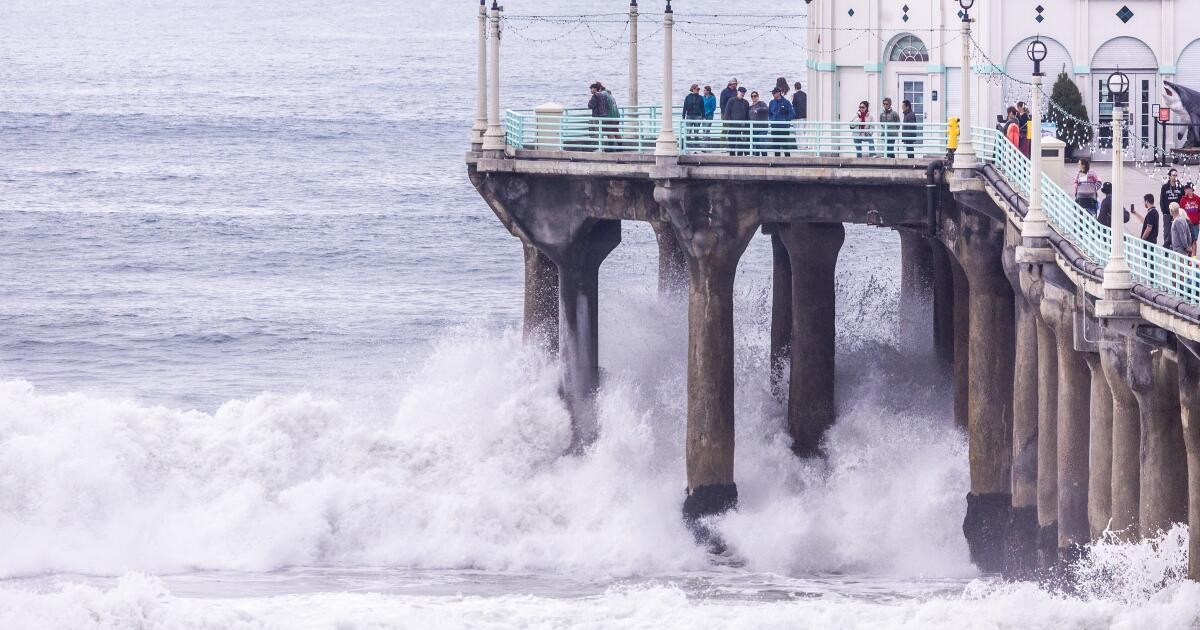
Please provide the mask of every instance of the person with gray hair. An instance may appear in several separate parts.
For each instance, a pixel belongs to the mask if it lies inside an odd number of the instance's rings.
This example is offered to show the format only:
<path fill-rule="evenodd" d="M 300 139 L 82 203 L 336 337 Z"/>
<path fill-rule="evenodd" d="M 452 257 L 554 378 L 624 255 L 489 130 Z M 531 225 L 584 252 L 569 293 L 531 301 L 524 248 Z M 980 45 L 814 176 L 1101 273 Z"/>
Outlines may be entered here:
<path fill-rule="evenodd" d="M 1194 251 L 1194 245 L 1189 221 L 1177 202 L 1170 203 L 1170 213 L 1173 218 L 1170 229 L 1171 231 L 1171 244 L 1170 249 L 1175 252 L 1185 256 L 1192 256 Z"/>

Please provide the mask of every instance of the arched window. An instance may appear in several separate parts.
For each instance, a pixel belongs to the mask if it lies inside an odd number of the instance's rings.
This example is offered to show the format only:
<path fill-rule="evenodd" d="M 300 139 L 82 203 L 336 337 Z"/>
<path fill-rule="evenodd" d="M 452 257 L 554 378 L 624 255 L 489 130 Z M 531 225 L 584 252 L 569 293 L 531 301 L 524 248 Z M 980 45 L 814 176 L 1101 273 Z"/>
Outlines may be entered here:
<path fill-rule="evenodd" d="M 917 37 L 913 35 L 905 35 L 896 41 L 891 50 L 889 57 L 889 61 L 906 62 L 929 62 L 929 54 L 926 45 Z"/>

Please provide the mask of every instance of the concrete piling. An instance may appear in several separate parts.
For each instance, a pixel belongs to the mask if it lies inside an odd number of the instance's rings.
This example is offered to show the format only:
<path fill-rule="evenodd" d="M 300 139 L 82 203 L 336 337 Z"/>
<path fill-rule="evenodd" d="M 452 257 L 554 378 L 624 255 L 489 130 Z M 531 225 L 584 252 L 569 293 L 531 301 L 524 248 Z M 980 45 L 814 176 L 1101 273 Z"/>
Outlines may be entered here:
<path fill-rule="evenodd" d="M 964 213 L 961 218 L 960 246 L 956 251 L 967 279 L 969 300 L 968 385 L 968 424 L 971 483 L 967 512 L 963 526 L 973 560 L 983 571 L 999 571 L 1003 569 L 1006 532 L 1011 510 L 1012 396 L 1014 369 L 1014 295 L 1001 263 L 1004 241 L 1003 228 L 989 219 L 973 213 Z"/>
<path fill-rule="evenodd" d="M 1113 402 L 1111 439 L 1112 443 L 1110 529 L 1128 540 L 1134 540 L 1139 536 L 1138 521 L 1140 486 L 1140 415 L 1137 398 L 1130 387 L 1128 357 L 1128 341 L 1122 337 L 1113 340 L 1108 340 L 1101 344 L 1100 351 L 1101 365 L 1109 387 Z"/>
<path fill-rule="evenodd" d="M 901 349 L 906 355 L 915 359 L 933 358 L 935 351 L 934 285 L 935 281 L 933 248 L 928 238 L 918 233 L 900 229 L 901 253 L 901 288 L 898 313 L 899 317 L 899 340 Z"/>
<path fill-rule="evenodd" d="M 786 400 L 788 386 L 783 377 L 790 362 L 791 340 L 793 321 L 792 298 L 792 276 L 790 259 L 786 248 L 779 234 L 773 229 L 771 233 L 773 260 L 770 365 L 771 387 L 776 399 L 782 401 Z"/>
<path fill-rule="evenodd" d="M 577 452 L 594 440 L 597 430 L 593 401 L 599 382 L 598 274 L 601 263 L 621 241 L 621 226 L 619 221 L 598 221 L 578 233 L 570 246 L 564 249 L 557 262 L 559 273 L 559 348 L 562 367 L 562 391 L 572 415 L 574 426 L 572 452 Z"/>
<path fill-rule="evenodd" d="M 954 415 L 956 424 L 965 430 L 968 426 L 969 408 L 970 358 L 969 345 L 971 325 L 970 318 L 970 296 L 969 285 L 966 274 L 955 258 L 951 266 L 953 285 L 953 355 Z"/>
<path fill-rule="evenodd" d="M 1039 565 L 1046 566 L 1053 564 L 1057 557 L 1058 527 L 1057 411 L 1058 407 L 1058 361 L 1057 342 L 1053 331 L 1046 322 L 1044 317 L 1039 316 L 1037 321 L 1038 335 L 1038 455 L 1037 508 L 1039 532 L 1038 537 Z"/>
<path fill-rule="evenodd" d="M 1189 557 L 1188 575 L 1191 580 L 1200 581 L 1200 358 L 1197 354 L 1200 350 L 1200 344 L 1179 340 L 1178 345 L 1178 368 L 1181 414 L 1181 425 L 1186 449 L 1188 480 L 1187 486 L 1188 492 Z"/>
<path fill-rule="evenodd" d="M 531 244 L 523 244 L 524 258 L 524 308 L 523 331 L 526 342 L 542 344 L 552 352 L 557 352 L 559 343 L 559 274 L 556 265 L 544 254 Z"/>
<path fill-rule="evenodd" d="M 930 242 L 933 267 L 933 315 L 935 354 L 942 369 L 947 375 L 952 375 L 954 367 L 954 319 L 955 315 L 954 298 L 954 263 L 949 253 L 941 242 L 935 240 Z"/>
<path fill-rule="evenodd" d="M 1012 511 L 1008 530 L 1006 573 L 1016 576 L 1029 576 L 1036 567 L 1038 524 L 1037 516 L 1038 444 L 1038 349 L 1037 318 L 1033 307 L 1022 297 L 1017 297 L 1016 304 L 1015 362 L 1013 396 Z"/>
<path fill-rule="evenodd" d="M 1164 351 L 1139 341 L 1131 341 L 1130 346 L 1130 372 L 1131 386 L 1139 403 L 1141 431 L 1139 530 L 1141 537 L 1151 537 L 1186 519 L 1187 489 L 1186 450 L 1183 443 L 1178 374 L 1175 363 L 1168 358 Z"/>
<path fill-rule="evenodd" d="M 836 415 L 835 398 L 835 288 L 837 256 L 844 241 L 845 233 L 842 223 L 797 223 L 780 227 L 778 233 L 786 248 L 790 259 L 792 286 L 791 368 L 788 401 L 789 429 L 793 439 L 793 449 L 800 457 L 820 454 L 820 444 L 825 432 L 834 422 Z"/>
<path fill-rule="evenodd" d="M 1088 502 L 1088 517 L 1091 540 L 1097 540 L 1109 525 L 1112 516 L 1111 505 L 1112 481 L 1112 424 L 1114 405 L 1113 396 L 1102 368 L 1099 353 L 1088 352 L 1084 354 L 1090 374 L 1090 423 L 1088 447 L 1089 461 L 1088 465 L 1089 471 L 1087 492 Z"/>

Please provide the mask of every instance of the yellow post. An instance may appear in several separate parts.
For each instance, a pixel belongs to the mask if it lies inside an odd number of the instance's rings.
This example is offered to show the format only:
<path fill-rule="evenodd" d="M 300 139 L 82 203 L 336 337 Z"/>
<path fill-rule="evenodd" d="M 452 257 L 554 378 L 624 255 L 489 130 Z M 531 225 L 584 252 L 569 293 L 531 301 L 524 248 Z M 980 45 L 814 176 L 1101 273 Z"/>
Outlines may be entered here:
<path fill-rule="evenodd" d="M 959 147 L 960 125 L 960 120 L 956 117 L 951 117 L 948 121 L 948 136 L 947 149 L 955 150 Z"/>

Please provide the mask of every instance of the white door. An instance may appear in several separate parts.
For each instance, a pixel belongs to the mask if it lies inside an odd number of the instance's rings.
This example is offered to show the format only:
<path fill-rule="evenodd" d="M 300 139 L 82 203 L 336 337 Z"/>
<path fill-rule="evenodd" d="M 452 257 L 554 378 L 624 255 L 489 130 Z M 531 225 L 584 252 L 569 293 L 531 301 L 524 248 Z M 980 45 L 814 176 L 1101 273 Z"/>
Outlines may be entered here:
<path fill-rule="evenodd" d="M 1127 102 L 1128 114 L 1124 131 L 1122 145 L 1127 151 L 1127 159 L 1131 159 L 1130 151 L 1134 151 L 1140 156 L 1152 150 L 1153 136 L 1153 105 L 1157 100 L 1157 74 L 1143 72 L 1139 73 L 1127 73 L 1131 82 Z M 1092 159 L 1102 161 L 1111 161 L 1114 142 L 1111 125 L 1115 110 L 1112 96 L 1107 87 L 1108 72 L 1100 72 L 1093 75 L 1095 101 L 1093 105 L 1100 126 L 1097 130 L 1097 150 Z"/>
<path fill-rule="evenodd" d="M 897 111 L 903 111 L 900 105 L 903 100 L 909 100 L 919 123 L 925 122 L 928 104 L 927 87 L 927 77 L 923 75 L 898 75 L 898 81 L 897 92 L 899 99 L 894 105 Z"/>

